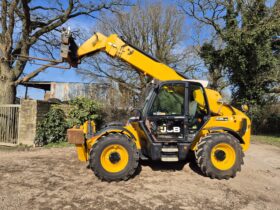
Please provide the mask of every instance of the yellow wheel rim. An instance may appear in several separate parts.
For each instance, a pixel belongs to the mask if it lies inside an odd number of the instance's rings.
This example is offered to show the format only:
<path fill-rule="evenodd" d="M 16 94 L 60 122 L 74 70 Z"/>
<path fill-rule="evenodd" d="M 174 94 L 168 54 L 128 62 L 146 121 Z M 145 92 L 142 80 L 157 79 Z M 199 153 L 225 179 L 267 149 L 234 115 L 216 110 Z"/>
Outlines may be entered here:
<path fill-rule="evenodd" d="M 107 146 L 102 152 L 100 158 L 102 167 L 108 172 L 115 173 L 122 171 L 126 167 L 128 163 L 129 157 L 127 150 L 122 146 L 118 144 L 114 144 Z"/>
<path fill-rule="evenodd" d="M 211 161 L 214 166 L 215 167 L 220 170 L 227 170 L 231 168 L 235 164 L 236 158 L 236 154 L 234 148 L 230 145 L 226 143 L 219 143 L 212 148 L 211 155 Z"/>

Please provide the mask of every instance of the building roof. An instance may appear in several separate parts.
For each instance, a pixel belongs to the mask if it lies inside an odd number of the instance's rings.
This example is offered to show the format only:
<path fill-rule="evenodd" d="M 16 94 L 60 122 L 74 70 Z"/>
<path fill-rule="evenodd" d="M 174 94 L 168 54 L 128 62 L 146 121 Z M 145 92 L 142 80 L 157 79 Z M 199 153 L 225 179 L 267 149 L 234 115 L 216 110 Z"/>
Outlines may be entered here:
<path fill-rule="evenodd" d="M 46 91 L 50 91 L 51 89 L 51 84 L 64 84 L 62 83 L 66 84 L 68 83 L 69 84 L 76 84 L 93 85 L 108 85 L 111 83 L 91 83 L 75 82 L 63 82 L 47 81 L 27 81 L 29 82 L 25 82 L 20 85 L 22 85 L 26 87 L 30 87 L 35 88 L 42 89 Z"/>

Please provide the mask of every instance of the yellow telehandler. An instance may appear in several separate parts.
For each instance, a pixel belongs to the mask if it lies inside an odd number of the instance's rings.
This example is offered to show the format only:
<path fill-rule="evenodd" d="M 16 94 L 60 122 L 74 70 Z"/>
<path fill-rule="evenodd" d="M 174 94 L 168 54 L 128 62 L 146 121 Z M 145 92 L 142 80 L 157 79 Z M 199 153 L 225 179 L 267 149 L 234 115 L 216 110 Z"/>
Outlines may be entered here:
<path fill-rule="evenodd" d="M 134 109 L 134 116 L 129 119 L 126 124 L 118 123 L 111 123 L 94 134 L 92 127 L 92 122 L 87 122 L 78 129 L 74 128 L 68 130 L 68 141 L 76 145 L 79 161 L 89 161 L 89 165 L 96 176 L 102 180 L 111 181 L 127 180 L 134 174 L 139 164 L 139 159 L 149 159 L 153 161 L 176 162 L 185 160 L 188 154 L 193 151 L 199 168 L 207 176 L 218 179 L 228 179 L 236 176 L 237 171 L 240 171 L 243 163 L 244 152 L 249 148 L 251 123 L 249 118 L 241 111 L 224 102 L 219 92 L 206 88 L 208 81 L 189 80 L 171 68 L 114 34 L 107 36 L 100 33 L 96 33 L 79 47 L 75 43 L 70 31 L 63 31 L 62 39 L 61 55 L 64 61 L 68 62 L 72 67 L 76 67 L 84 57 L 100 52 L 104 52 L 133 66 L 137 70 L 154 79 L 145 98 L 142 109 Z M 244 113 L 248 107 L 244 106 Z"/>

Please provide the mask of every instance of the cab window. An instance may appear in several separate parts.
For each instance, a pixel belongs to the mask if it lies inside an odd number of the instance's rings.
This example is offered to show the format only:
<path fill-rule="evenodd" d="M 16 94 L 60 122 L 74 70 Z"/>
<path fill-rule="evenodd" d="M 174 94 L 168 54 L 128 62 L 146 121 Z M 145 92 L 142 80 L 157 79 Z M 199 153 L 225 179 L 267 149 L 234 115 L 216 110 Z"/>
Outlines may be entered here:
<path fill-rule="evenodd" d="M 148 113 L 153 116 L 164 115 L 184 115 L 184 111 L 185 93 L 185 85 L 183 84 L 168 84 L 161 86 L 151 108 L 151 111 Z"/>
<path fill-rule="evenodd" d="M 204 124 L 205 120 L 204 116 L 207 116 L 208 114 L 208 110 L 207 105 L 204 94 L 204 89 L 200 86 L 195 84 L 191 84 L 189 87 L 189 114 L 188 125 L 190 130 L 196 130 L 198 129 Z"/>
<path fill-rule="evenodd" d="M 205 114 L 207 114 L 207 108 L 205 99 L 204 94 L 203 88 L 200 86 L 196 85 L 192 85 L 190 86 L 189 99 L 189 114 L 190 116 L 194 116 L 198 113 L 202 111 Z"/>

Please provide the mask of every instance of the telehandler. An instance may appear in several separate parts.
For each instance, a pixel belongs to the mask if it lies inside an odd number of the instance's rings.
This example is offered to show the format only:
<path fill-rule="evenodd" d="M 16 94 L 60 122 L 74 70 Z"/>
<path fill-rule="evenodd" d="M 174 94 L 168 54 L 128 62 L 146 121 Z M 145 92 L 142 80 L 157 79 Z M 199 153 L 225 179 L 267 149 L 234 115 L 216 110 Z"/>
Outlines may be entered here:
<path fill-rule="evenodd" d="M 241 111 L 224 102 L 219 92 L 206 88 L 208 81 L 189 80 L 171 68 L 114 34 L 107 36 L 100 33 L 96 33 L 79 47 L 75 43 L 70 31 L 65 30 L 62 34 L 61 55 L 64 61 L 68 62 L 72 67 L 76 67 L 84 57 L 100 52 L 104 52 L 131 65 L 137 70 L 154 79 L 150 87 L 142 109 L 134 109 L 134 116 L 129 119 L 126 124 L 118 123 L 112 123 L 95 133 L 91 122 L 87 122 L 81 127 L 68 129 L 68 141 L 76 145 L 79 161 L 89 161 L 89 166 L 97 177 L 106 181 L 117 181 L 129 179 L 135 172 L 139 164 L 139 159 L 149 159 L 153 161 L 173 162 L 184 161 L 190 152 L 194 152 L 197 164 L 203 174 L 209 177 L 219 179 L 228 179 L 236 176 L 243 163 L 244 152 L 249 148 L 251 123 L 249 118 Z M 245 113 L 248 108 L 245 104 L 242 109 Z"/>

